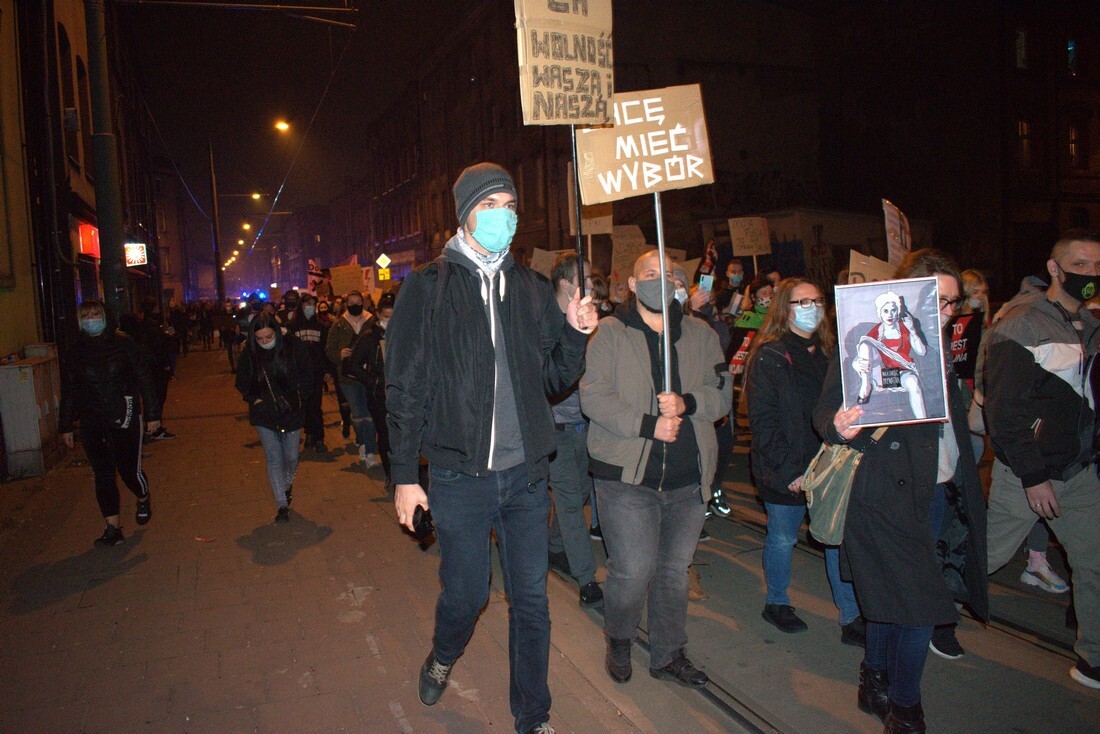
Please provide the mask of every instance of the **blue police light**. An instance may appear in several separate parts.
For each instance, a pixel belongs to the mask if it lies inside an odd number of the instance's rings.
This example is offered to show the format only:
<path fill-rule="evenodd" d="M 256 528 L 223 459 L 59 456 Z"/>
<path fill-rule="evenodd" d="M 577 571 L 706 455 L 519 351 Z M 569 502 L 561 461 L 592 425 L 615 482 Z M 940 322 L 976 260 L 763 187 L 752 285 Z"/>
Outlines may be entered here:
<path fill-rule="evenodd" d="M 266 300 L 267 296 L 266 292 L 257 290 L 256 293 L 257 297 L 262 300 Z"/>

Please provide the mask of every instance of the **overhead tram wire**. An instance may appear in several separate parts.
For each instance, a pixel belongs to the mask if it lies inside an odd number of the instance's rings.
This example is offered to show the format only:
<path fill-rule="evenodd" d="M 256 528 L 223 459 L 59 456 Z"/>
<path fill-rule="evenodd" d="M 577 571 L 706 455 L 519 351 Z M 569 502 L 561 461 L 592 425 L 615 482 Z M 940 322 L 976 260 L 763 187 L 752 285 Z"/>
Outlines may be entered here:
<path fill-rule="evenodd" d="M 279 199 L 282 194 L 317 117 L 330 91 L 332 84 L 346 57 L 354 34 L 350 34 L 335 64 L 332 69 L 324 90 L 305 130 L 293 157 L 273 199 L 271 205 L 252 242 L 247 253 L 248 255 L 252 254 L 256 245 L 260 240 L 272 216 L 277 209 Z"/>

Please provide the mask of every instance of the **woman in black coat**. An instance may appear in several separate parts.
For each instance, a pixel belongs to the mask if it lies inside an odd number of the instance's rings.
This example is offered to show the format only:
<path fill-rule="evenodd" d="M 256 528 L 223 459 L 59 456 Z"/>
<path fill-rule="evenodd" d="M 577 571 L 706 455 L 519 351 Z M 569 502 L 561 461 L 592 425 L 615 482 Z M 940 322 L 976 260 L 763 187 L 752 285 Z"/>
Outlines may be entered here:
<path fill-rule="evenodd" d="M 822 443 L 813 426 L 813 412 L 836 341 L 831 323 L 823 318 L 825 301 L 816 285 L 803 278 L 787 278 L 776 286 L 772 304 L 747 358 L 746 391 L 752 438 L 751 462 L 754 481 L 767 512 L 767 534 L 762 558 L 767 589 L 763 618 L 785 633 L 796 633 L 808 629 L 804 621 L 797 616 L 787 593 L 791 572 L 791 558 L 806 511 L 805 497 L 801 490 L 802 477 Z M 840 578 L 838 547 L 825 548 L 826 569 L 842 628 L 841 641 L 854 646 L 864 645 L 864 627 L 852 586 Z"/>
<path fill-rule="evenodd" d="M 966 414 L 954 378 L 948 379 L 950 421 L 891 426 L 876 444 L 855 422 L 863 411 L 859 404 L 844 411 L 839 361 L 835 355 L 814 413 L 815 426 L 828 443 L 847 443 L 865 452 L 854 479 L 841 548 L 842 562 L 847 565 L 867 624 L 866 651 L 860 668 L 859 707 L 884 719 L 887 732 L 925 732 L 920 693 L 920 682 L 934 626 L 956 622 L 955 598 L 968 603 L 979 617 L 987 617 L 987 594 L 984 501 L 968 437 Z M 935 276 L 939 284 L 939 329 L 944 327 L 959 303 L 960 278 L 957 266 L 944 254 L 929 249 L 912 252 L 897 270 L 896 278 Z M 946 560 L 938 554 L 937 545 L 950 556 Z"/>
<path fill-rule="evenodd" d="M 98 547 L 114 546 L 124 541 L 119 520 L 120 497 L 115 475 L 119 475 L 137 499 L 135 522 L 143 526 L 152 518 L 148 482 L 141 467 L 142 413 L 146 421 L 145 430 L 155 431 L 160 427 L 161 406 L 153 380 L 135 342 L 123 333 L 108 329 L 104 305 L 99 300 L 87 299 L 78 309 L 80 334 L 65 356 L 59 411 L 59 437 L 67 447 L 73 447 L 73 422 L 79 418 L 82 442 L 95 477 L 96 498 L 106 523 L 104 533 L 94 541 Z"/>
<path fill-rule="evenodd" d="M 299 455 L 299 440 L 304 422 L 305 406 L 314 387 L 313 368 L 306 347 L 297 339 L 283 335 L 274 314 L 261 313 L 250 322 L 248 341 L 241 355 L 237 370 L 236 387 L 249 407 L 249 421 L 256 428 L 265 451 L 267 472 L 277 506 L 276 522 L 287 522 Z"/>

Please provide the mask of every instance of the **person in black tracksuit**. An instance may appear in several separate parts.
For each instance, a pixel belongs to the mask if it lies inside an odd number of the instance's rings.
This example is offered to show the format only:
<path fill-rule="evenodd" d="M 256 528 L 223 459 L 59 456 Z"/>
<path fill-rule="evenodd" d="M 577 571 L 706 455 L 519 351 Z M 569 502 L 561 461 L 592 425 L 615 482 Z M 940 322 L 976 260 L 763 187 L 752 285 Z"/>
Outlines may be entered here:
<path fill-rule="evenodd" d="M 83 445 L 95 477 L 96 498 L 106 523 L 105 531 L 94 543 L 100 547 L 114 546 L 125 540 L 119 525 L 120 496 L 116 480 L 116 472 L 138 499 L 135 520 L 140 526 L 148 523 L 151 517 L 148 481 L 141 468 L 142 422 L 143 412 L 147 429 L 154 431 L 159 427 L 161 410 L 153 381 L 138 353 L 138 346 L 126 335 L 106 328 L 105 310 L 101 302 L 89 299 L 83 302 L 78 311 L 81 332 L 65 356 L 59 413 L 59 436 L 66 446 L 73 447 L 73 422 L 79 418 Z"/>

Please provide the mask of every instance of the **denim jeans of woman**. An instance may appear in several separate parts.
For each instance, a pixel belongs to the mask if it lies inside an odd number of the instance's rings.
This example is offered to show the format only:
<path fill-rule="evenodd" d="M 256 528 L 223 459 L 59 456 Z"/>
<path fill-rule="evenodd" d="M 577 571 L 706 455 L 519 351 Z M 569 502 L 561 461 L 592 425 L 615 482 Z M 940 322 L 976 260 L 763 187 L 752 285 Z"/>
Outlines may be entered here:
<path fill-rule="evenodd" d="M 488 599 L 490 575 L 490 532 L 495 533 L 502 567 L 505 592 L 510 605 L 509 622 L 510 701 L 517 731 L 522 732 L 548 720 L 551 703 L 548 681 L 550 622 L 546 590 L 548 565 L 547 551 L 550 499 L 546 480 L 530 483 L 526 464 L 476 477 L 432 466 L 428 493 L 440 551 L 439 576 L 442 588 L 436 607 L 433 647 L 437 660 L 450 665 L 464 652 L 480 613 Z"/>
<path fill-rule="evenodd" d="M 767 514 L 767 531 L 763 555 L 763 564 L 767 588 L 766 604 L 790 605 L 788 591 L 791 575 L 792 553 L 798 539 L 798 532 L 806 513 L 805 505 L 784 505 L 773 503 L 765 503 Z M 839 549 L 835 546 L 826 546 L 825 551 L 826 570 L 834 602 L 839 612 L 839 625 L 847 625 L 860 616 L 860 612 L 851 583 L 841 580 L 839 568 Z"/>
<path fill-rule="evenodd" d="M 286 432 L 255 426 L 265 451 L 267 472 L 277 506 L 282 508 L 287 505 L 286 491 L 290 488 L 294 481 L 298 464 L 300 429 Z"/>
<path fill-rule="evenodd" d="M 352 425 L 355 433 L 356 445 L 365 446 L 368 454 L 377 453 L 378 448 L 374 423 L 371 418 L 366 386 L 356 381 L 341 381 L 342 391 L 349 405 Z"/>

